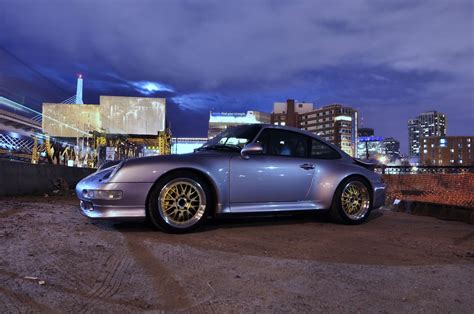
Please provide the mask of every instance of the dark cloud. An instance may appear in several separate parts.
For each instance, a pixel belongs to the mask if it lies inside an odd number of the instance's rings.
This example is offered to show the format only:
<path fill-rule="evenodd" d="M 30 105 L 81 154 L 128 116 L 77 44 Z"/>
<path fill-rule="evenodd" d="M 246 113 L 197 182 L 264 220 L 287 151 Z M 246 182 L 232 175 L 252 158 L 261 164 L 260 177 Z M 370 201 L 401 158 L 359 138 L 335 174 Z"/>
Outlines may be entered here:
<path fill-rule="evenodd" d="M 61 101 L 74 93 L 75 73 L 83 73 L 85 77 L 85 101 L 96 103 L 100 94 L 135 95 L 166 95 L 170 106 L 169 113 L 176 135 L 204 135 L 209 110 L 242 110 L 256 109 L 271 111 L 272 103 L 289 98 L 312 101 L 319 105 L 335 102 L 341 102 L 358 108 L 366 126 L 374 126 L 380 135 L 393 136 L 406 143 L 406 120 L 424 110 L 436 109 L 449 115 L 449 132 L 453 134 L 472 134 L 474 73 L 473 6 L 472 1 L 249 1 L 171 1 L 116 1 L 2 0 L 0 4 L 0 45 L 32 67 L 26 66 L 0 50 L 0 89 L 29 98 L 32 106 L 43 101 Z"/>

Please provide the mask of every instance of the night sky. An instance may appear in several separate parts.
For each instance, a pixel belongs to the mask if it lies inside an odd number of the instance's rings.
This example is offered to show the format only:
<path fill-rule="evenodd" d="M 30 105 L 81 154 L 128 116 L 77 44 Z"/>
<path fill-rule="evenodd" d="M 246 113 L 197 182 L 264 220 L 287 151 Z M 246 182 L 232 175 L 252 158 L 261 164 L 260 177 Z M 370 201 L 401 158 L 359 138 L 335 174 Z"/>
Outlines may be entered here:
<path fill-rule="evenodd" d="M 99 102 L 99 95 L 167 97 L 167 113 L 175 136 L 206 136 L 209 111 L 236 111 L 257 110 L 271 112 L 273 103 L 291 98 L 313 102 L 318 107 L 334 102 L 346 104 L 359 110 L 363 126 L 375 128 L 376 135 L 392 136 L 402 141 L 402 152 L 407 152 L 407 119 L 427 110 L 437 110 L 448 114 L 448 135 L 474 135 L 474 10 L 472 1 L 283 1 L 228 1 L 130 0 L 126 1 L 0 0 L 0 95 L 20 99 L 30 106 L 39 110 L 41 102 L 60 102 L 75 94 L 76 73 L 84 74 L 84 102 L 95 104 Z"/>

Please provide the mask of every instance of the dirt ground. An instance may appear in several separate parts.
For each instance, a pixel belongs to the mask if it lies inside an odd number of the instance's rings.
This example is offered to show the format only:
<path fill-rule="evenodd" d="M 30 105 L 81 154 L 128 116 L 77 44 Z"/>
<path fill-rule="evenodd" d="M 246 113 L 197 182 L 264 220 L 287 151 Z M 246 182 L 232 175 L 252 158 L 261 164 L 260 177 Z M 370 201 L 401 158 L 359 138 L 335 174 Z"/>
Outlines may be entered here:
<path fill-rule="evenodd" d="M 441 312 L 472 313 L 474 306 L 474 225 L 381 210 L 375 210 L 366 224 L 358 226 L 337 225 L 312 215 L 270 218 L 242 218 L 210 221 L 200 232 L 183 235 L 170 235 L 155 230 L 146 224 L 91 221 L 79 214 L 76 200 L 68 197 L 0 198 L 0 312 L 135 312 L 139 311 L 234 312 L 408 312 Z"/>

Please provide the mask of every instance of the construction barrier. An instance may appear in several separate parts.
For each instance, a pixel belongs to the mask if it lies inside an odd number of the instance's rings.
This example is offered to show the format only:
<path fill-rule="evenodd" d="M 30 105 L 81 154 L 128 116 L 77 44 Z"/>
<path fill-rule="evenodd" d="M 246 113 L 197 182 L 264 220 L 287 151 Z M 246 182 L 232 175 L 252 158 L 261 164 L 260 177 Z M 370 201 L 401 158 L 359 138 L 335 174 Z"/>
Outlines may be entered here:
<path fill-rule="evenodd" d="M 474 173 L 452 173 L 448 174 L 421 174 L 407 175 L 403 174 L 397 175 L 384 175 L 383 177 L 388 186 L 387 197 L 387 201 L 391 203 L 397 200 L 422 202 L 434 204 L 447 205 L 469 208 L 474 208 Z"/>

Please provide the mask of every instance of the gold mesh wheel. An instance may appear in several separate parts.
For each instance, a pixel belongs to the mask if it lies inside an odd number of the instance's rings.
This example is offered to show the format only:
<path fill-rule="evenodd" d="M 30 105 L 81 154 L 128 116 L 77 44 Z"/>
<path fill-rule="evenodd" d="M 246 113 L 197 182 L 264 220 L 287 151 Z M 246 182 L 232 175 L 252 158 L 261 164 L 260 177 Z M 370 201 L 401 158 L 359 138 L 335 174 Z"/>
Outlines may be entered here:
<path fill-rule="evenodd" d="M 168 225 L 177 228 L 187 228 L 192 226 L 198 222 L 202 217 L 206 208 L 206 197 L 204 191 L 199 183 L 189 178 L 177 178 L 167 183 L 161 190 L 159 195 L 158 204 L 159 214 Z"/>
<path fill-rule="evenodd" d="M 341 205 L 344 212 L 350 219 L 354 220 L 358 220 L 362 218 L 366 215 L 369 210 L 370 206 L 370 196 L 367 187 L 362 182 L 356 181 L 352 181 L 347 183 L 342 192 L 341 197 Z"/>

